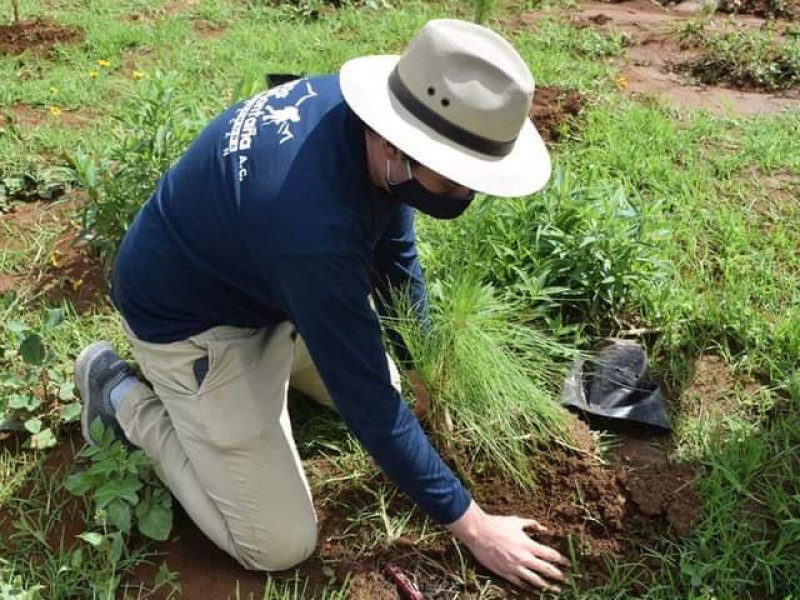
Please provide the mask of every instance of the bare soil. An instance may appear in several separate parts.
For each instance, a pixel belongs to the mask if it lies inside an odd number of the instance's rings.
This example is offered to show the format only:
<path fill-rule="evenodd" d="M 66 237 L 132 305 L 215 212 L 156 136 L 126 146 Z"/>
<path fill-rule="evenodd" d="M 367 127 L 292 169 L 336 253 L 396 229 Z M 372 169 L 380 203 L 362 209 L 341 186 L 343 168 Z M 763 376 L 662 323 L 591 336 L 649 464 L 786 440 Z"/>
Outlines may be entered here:
<path fill-rule="evenodd" d="M 578 90 L 563 88 L 555 86 L 544 86 L 536 88 L 529 115 L 543 139 L 549 142 L 557 142 L 577 124 L 577 118 L 583 109 L 586 102 L 584 97 Z"/>
<path fill-rule="evenodd" d="M 64 231 L 49 250 L 49 255 L 35 264 L 28 264 L 19 272 L 0 273 L 0 296 L 8 292 L 14 292 L 38 301 L 44 301 L 51 305 L 59 305 L 64 301 L 69 302 L 79 314 L 100 310 L 108 310 L 108 283 L 106 274 L 99 261 L 84 244 L 76 241 L 77 232 L 69 217 L 76 211 L 80 201 L 79 196 L 74 196 L 67 202 L 60 202 L 56 205 L 43 202 L 12 203 L 13 210 L 0 214 L 0 223 L 5 226 L 0 229 L 0 241 L 7 250 L 18 247 L 23 243 L 5 232 L 21 231 L 38 226 L 59 227 Z"/>
<path fill-rule="evenodd" d="M 744 115 L 772 114 L 788 110 L 800 110 L 800 89 L 779 93 L 766 93 L 736 89 L 719 85 L 699 85 L 680 72 L 679 66 L 698 56 L 698 50 L 680 42 L 677 32 L 679 27 L 697 16 L 683 4 L 668 8 L 647 0 L 633 0 L 616 4 L 602 3 L 588 3 L 570 16 L 576 26 L 594 27 L 601 31 L 625 32 L 631 42 L 622 66 L 622 74 L 618 82 L 620 89 L 635 97 L 660 101 L 675 109 L 705 109 L 715 113 L 728 113 Z M 756 28 L 762 27 L 764 21 L 755 17 L 738 17 L 736 22 Z M 714 17 L 720 21 L 725 17 Z"/>
<path fill-rule="evenodd" d="M 57 44 L 75 43 L 83 39 L 83 32 L 78 29 L 61 25 L 45 19 L 37 18 L 7 25 L 0 25 L 0 56 L 21 54 L 27 50 L 46 50 Z"/>

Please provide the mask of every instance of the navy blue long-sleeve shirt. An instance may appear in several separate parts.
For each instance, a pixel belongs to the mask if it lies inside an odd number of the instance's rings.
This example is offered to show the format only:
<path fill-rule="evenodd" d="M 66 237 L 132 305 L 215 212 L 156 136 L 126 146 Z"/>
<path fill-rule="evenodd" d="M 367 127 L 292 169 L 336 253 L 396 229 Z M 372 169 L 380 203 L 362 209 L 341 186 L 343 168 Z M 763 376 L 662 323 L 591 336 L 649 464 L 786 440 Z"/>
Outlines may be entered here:
<path fill-rule="evenodd" d="M 416 254 L 412 208 L 398 203 L 372 183 L 368 174 L 363 125 L 343 101 L 336 75 L 297 80 L 262 93 L 223 112 L 195 140 L 178 162 L 166 173 L 128 231 L 119 250 L 112 276 L 112 300 L 137 336 L 149 342 L 166 343 L 181 340 L 215 326 L 264 327 L 289 319 L 299 331 L 342 418 L 385 473 L 435 521 L 450 524 L 467 511 L 470 495 L 435 452 L 411 411 L 391 384 L 378 315 L 369 304 L 372 291 L 381 315 L 392 309 L 385 301 L 389 287 L 406 288 L 421 319 L 427 311 L 422 273 Z M 410 359 L 401 344 L 401 358 Z"/>

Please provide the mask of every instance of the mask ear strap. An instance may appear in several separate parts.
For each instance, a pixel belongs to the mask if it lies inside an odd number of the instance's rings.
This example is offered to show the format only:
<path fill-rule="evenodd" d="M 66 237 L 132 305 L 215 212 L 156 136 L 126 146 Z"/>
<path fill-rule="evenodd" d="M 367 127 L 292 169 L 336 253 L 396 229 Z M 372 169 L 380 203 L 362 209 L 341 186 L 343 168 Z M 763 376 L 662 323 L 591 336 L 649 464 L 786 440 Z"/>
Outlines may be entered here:
<path fill-rule="evenodd" d="M 386 158 L 385 166 L 386 164 L 386 172 L 385 174 L 386 180 L 389 186 L 397 185 L 403 182 L 398 182 L 392 181 L 391 177 L 390 168 L 390 160 Z M 407 175 L 407 180 L 413 179 L 410 162 L 406 156 L 404 162 L 406 167 Z"/>

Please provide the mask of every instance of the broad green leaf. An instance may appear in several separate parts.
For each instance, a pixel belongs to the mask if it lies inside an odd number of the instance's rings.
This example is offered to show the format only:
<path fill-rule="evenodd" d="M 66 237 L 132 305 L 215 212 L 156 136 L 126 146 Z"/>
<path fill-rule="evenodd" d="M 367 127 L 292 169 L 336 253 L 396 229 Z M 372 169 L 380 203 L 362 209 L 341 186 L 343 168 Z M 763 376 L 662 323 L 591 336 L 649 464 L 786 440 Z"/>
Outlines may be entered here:
<path fill-rule="evenodd" d="M 70 564 L 73 569 L 80 569 L 83 563 L 83 549 L 79 547 L 72 551 L 70 555 Z"/>
<path fill-rule="evenodd" d="M 75 421 L 80 417 L 82 406 L 80 403 L 77 402 L 62 406 L 60 409 L 60 417 L 61 421 L 67 423 Z"/>
<path fill-rule="evenodd" d="M 102 440 L 105 428 L 100 417 L 96 417 L 90 425 L 90 435 L 93 441 Z"/>
<path fill-rule="evenodd" d="M 85 541 L 94 547 L 99 547 L 104 543 L 105 539 L 103 535 L 99 533 L 95 532 L 85 532 L 76 536 Z"/>
<path fill-rule="evenodd" d="M 61 308 L 56 308 L 54 309 L 49 309 L 47 312 L 47 317 L 45 323 L 45 329 L 51 329 L 57 326 L 64 321 L 65 317 L 65 311 Z"/>
<path fill-rule="evenodd" d="M 68 401 L 74 399 L 75 383 L 70 381 L 68 381 L 61 384 L 59 388 L 58 396 L 60 400 L 64 401 Z"/>
<path fill-rule="evenodd" d="M 88 472 L 83 472 L 75 473 L 69 476 L 65 482 L 65 486 L 68 491 L 74 495 L 81 496 L 91 489 L 93 485 L 93 479 Z"/>
<path fill-rule="evenodd" d="M 47 428 L 36 434 L 31 436 L 30 441 L 31 447 L 35 449 L 44 449 L 53 447 L 56 445 L 57 441 L 51 429 Z"/>
<path fill-rule="evenodd" d="M 9 396 L 7 406 L 11 409 L 23 409 L 31 411 L 41 404 L 41 400 L 29 394 L 13 394 Z"/>
<path fill-rule="evenodd" d="M 118 499 L 110 502 L 106 508 L 106 512 L 109 523 L 118 530 L 128 534 L 131 527 L 131 507 L 127 502 Z"/>
<path fill-rule="evenodd" d="M 21 334 L 29 330 L 29 327 L 25 324 L 21 322 L 17 321 L 8 321 L 5 325 L 7 329 L 16 334 Z"/>
<path fill-rule="evenodd" d="M 40 419 L 36 418 L 31 418 L 26 421 L 24 425 L 26 430 L 32 434 L 36 434 L 40 432 L 42 428 L 42 423 Z"/>
<path fill-rule="evenodd" d="M 138 503 L 139 499 L 137 492 L 142 488 L 142 482 L 137 478 L 130 477 L 125 479 L 108 481 L 104 483 L 98 488 L 95 496 L 95 500 L 99 508 L 104 508 L 112 501 L 118 499 L 123 499 L 134 505 Z"/>
<path fill-rule="evenodd" d="M 37 366 L 42 364 L 44 362 L 46 354 L 45 348 L 41 338 L 37 333 L 33 333 L 25 337 L 25 338 L 20 345 L 19 350 L 21 356 L 26 363 Z"/>
<path fill-rule="evenodd" d="M 148 500 L 141 503 L 137 506 L 135 511 L 138 523 L 138 528 L 141 533 L 146 536 L 157 541 L 165 541 L 168 537 L 172 527 L 172 519 L 171 498 L 165 490 L 156 490 Z"/>

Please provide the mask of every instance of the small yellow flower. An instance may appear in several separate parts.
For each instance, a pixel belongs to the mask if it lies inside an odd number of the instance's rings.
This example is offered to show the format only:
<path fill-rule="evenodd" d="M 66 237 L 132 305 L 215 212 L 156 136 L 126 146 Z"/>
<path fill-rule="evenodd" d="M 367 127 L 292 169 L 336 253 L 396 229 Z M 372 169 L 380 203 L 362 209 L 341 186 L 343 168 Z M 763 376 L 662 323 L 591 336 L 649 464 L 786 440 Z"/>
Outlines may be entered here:
<path fill-rule="evenodd" d="M 59 265 L 58 255 L 58 251 L 53 251 L 50 256 L 49 259 L 50 264 L 54 267 L 58 267 Z"/>
<path fill-rule="evenodd" d="M 77 291 L 83 284 L 84 283 L 83 279 L 74 279 L 70 281 L 73 289 L 73 291 Z"/>
<path fill-rule="evenodd" d="M 98 59 L 96 62 L 97 65 L 101 67 L 109 67 L 111 63 L 110 62 L 109 60 L 103 59 Z"/>
<path fill-rule="evenodd" d="M 59 106 L 55 105 L 53 105 L 49 107 L 49 111 L 51 115 L 55 117 L 59 117 L 61 114 L 62 110 Z"/>
<path fill-rule="evenodd" d="M 58 87 L 52 86 L 49 88 L 51 94 L 57 94 L 59 91 Z"/>
<path fill-rule="evenodd" d="M 627 78 L 623 75 L 619 75 L 615 80 L 615 82 L 617 89 L 622 90 L 626 89 L 629 86 L 629 82 Z"/>
<path fill-rule="evenodd" d="M 145 78 L 145 73 L 141 71 L 135 70 L 132 73 L 132 78 L 136 80 L 140 80 L 144 78 Z"/>
<path fill-rule="evenodd" d="M 93 79 L 97 77 L 98 75 L 98 71 L 96 70 L 91 70 L 88 72 L 89 78 Z"/>

